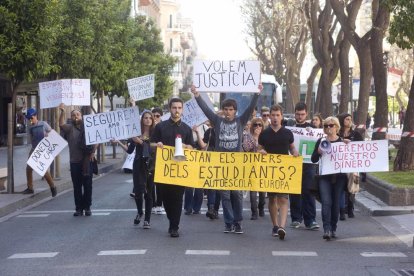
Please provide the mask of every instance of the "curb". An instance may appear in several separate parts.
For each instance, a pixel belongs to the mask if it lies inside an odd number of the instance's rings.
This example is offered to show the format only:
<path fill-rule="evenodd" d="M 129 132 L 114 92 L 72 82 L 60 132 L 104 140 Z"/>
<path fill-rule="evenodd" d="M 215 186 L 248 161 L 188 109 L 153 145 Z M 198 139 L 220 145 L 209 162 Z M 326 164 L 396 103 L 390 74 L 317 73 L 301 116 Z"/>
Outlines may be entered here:
<path fill-rule="evenodd" d="M 0 209 L 0 218 L 1 218 L 19 210 L 43 200 L 48 199 L 46 198 L 53 199 L 50 196 L 50 190 L 47 188 L 36 192 L 30 196 L 25 196 L 1 208 Z M 113 172 L 122 167 L 125 160 L 121 159 L 115 163 L 109 164 L 103 164 L 99 167 L 99 175 L 93 177 L 93 180 L 96 180 L 104 176 L 108 173 Z M 55 182 L 55 185 L 59 193 L 72 189 L 73 187 L 71 179 L 69 175 L 69 178 L 60 180 Z"/>

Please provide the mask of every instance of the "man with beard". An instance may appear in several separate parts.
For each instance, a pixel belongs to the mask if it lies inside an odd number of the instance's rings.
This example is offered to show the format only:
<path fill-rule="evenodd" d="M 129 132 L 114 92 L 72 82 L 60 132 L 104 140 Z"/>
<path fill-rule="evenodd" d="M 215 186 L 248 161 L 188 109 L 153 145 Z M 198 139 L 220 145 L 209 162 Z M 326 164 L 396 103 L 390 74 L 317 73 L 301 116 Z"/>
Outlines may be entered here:
<path fill-rule="evenodd" d="M 86 146 L 85 139 L 85 133 L 82 119 L 82 115 L 79 110 L 75 109 L 71 112 L 71 123 L 65 124 L 65 117 L 64 106 L 62 103 L 59 107 L 61 113 L 59 119 L 59 123 L 62 136 L 68 141 L 70 160 L 70 166 L 71 178 L 73 183 L 75 204 L 75 211 L 74 216 L 91 216 L 91 210 L 90 208 L 92 200 L 92 168 L 91 164 L 94 158 L 96 146 Z"/>
<path fill-rule="evenodd" d="M 192 130 L 188 125 L 181 121 L 181 117 L 183 112 L 183 101 L 178 98 L 172 98 L 169 103 L 169 110 L 172 116 L 167 120 L 156 124 L 155 128 L 150 140 L 151 142 L 151 147 L 163 148 L 164 145 L 169 146 L 175 146 L 175 140 L 178 136 L 182 138 L 183 148 L 192 149 L 194 144 Z M 162 201 L 169 221 L 169 226 L 168 231 L 171 237 L 175 238 L 180 236 L 178 232 L 183 202 L 183 196 L 185 187 L 176 185 L 157 183 L 157 187 L 161 190 Z"/>

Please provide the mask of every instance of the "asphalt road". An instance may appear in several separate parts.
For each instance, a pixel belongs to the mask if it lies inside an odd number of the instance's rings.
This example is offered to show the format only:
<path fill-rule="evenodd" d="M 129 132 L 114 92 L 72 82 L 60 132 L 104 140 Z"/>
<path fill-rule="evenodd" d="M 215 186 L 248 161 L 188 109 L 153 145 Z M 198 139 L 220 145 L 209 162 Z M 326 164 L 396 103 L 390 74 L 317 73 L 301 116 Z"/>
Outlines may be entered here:
<path fill-rule="evenodd" d="M 152 215 L 151 229 L 147 230 L 132 224 L 136 213 L 134 201 L 128 196 L 132 186 L 131 174 L 113 173 L 95 181 L 93 191 L 93 217 L 72 217 L 74 206 L 72 192 L 61 193 L 53 199 L 0 223 L 0 275 L 261 275 L 396 275 L 393 271 L 403 270 L 414 271 L 414 252 L 370 217 L 357 213 L 356 218 L 340 222 L 338 229 L 338 240 L 327 242 L 322 239 L 322 230 L 312 231 L 304 229 L 289 229 L 285 240 L 281 241 L 271 235 L 271 224 L 268 214 L 256 221 L 250 221 L 249 201 L 245 201 L 245 206 L 243 226 L 245 233 L 241 235 L 222 233 L 224 226 L 221 214 L 220 220 L 210 221 L 204 214 L 187 216 L 182 215 L 179 238 L 170 238 L 167 232 L 168 222 L 165 215 Z M 321 224 L 320 213 L 317 220 Z"/>

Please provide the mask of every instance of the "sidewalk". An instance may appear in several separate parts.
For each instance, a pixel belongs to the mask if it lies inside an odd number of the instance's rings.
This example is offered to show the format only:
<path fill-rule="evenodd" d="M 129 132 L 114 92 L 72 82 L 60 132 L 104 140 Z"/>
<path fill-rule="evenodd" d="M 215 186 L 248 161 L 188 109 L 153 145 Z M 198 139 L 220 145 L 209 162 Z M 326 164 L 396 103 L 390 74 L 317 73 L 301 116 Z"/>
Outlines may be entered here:
<path fill-rule="evenodd" d="M 26 163 L 30 150 L 30 146 L 26 145 L 21 146 L 16 146 L 14 149 L 14 194 L 9 194 L 4 191 L 0 192 L 0 218 L 28 206 L 38 202 L 46 198 L 51 197 L 51 193 L 47 182 L 35 172 L 33 172 L 34 194 L 30 195 L 22 194 L 19 193 L 27 188 L 26 173 Z M 69 151 L 67 146 L 60 154 L 60 171 L 61 177 L 58 179 L 53 179 L 59 193 L 72 188 L 72 183 L 70 175 L 69 156 Z M 117 155 L 116 159 L 112 159 L 112 146 L 107 146 L 106 148 L 105 161 L 98 165 L 99 176 L 94 176 L 94 180 L 107 173 L 122 167 L 124 160 L 124 152 L 120 147 L 116 147 Z M 0 168 L 7 168 L 7 148 L 2 147 L 0 150 Z"/>

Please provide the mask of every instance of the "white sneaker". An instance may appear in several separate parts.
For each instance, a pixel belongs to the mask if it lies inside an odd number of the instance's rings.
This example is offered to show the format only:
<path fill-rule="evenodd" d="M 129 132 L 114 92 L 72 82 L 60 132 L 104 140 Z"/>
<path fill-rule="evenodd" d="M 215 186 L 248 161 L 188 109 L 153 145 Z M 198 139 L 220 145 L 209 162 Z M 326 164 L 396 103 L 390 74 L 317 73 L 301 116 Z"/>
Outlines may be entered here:
<path fill-rule="evenodd" d="M 163 210 L 164 211 L 162 207 L 161 206 L 157 206 L 159 207 L 156 207 L 156 214 L 160 215 L 163 214 Z"/>

